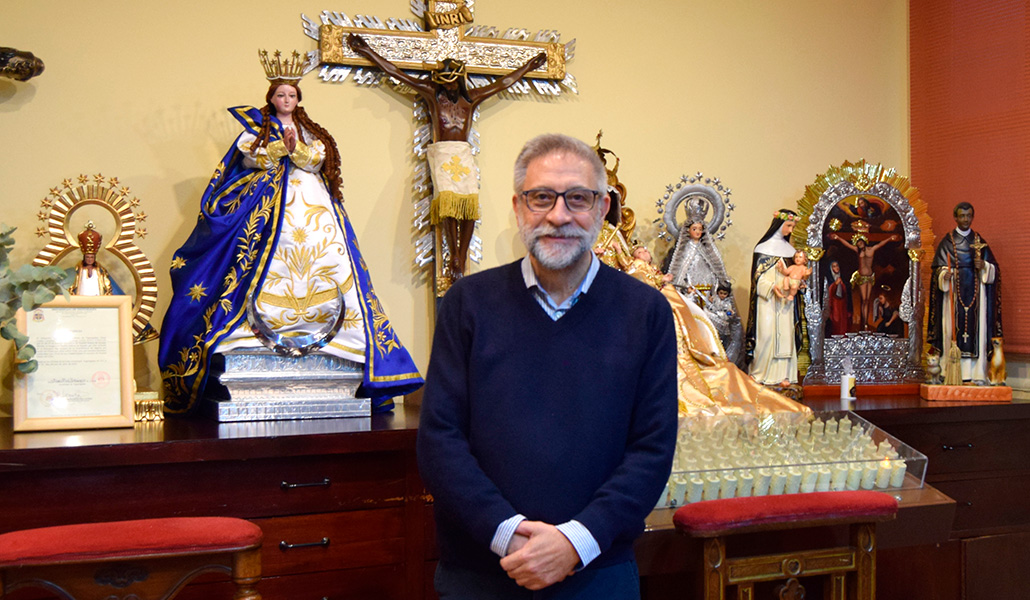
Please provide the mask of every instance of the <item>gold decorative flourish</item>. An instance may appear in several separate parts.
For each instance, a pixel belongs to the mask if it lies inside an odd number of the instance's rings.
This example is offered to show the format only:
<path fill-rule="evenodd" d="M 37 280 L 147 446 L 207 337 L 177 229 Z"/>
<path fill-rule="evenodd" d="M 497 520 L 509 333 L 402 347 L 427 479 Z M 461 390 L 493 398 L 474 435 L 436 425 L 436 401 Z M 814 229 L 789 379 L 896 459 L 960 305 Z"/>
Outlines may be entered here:
<path fill-rule="evenodd" d="M 185 266 L 187 262 L 184 258 L 178 256 L 174 256 L 171 263 L 170 270 L 175 270 L 179 269 Z"/>
<path fill-rule="evenodd" d="M 377 349 L 381 355 L 386 355 L 391 351 L 400 347 L 400 345 L 392 328 L 388 321 L 386 314 L 378 298 L 370 291 L 365 294 L 366 303 L 372 314 L 372 324 L 376 331 L 374 342 Z"/>
<path fill-rule="evenodd" d="M 45 227 L 40 226 L 42 227 L 37 227 L 36 232 L 37 237 L 45 237 L 48 233 L 48 229 Z"/>
<path fill-rule="evenodd" d="M 148 233 L 146 228 L 138 227 L 137 227 L 135 231 L 135 235 L 141 238 L 146 238 L 147 234 Z"/>
<path fill-rule="evenodd" d="M 824 248 L 820 248 L 806 247 L 806 252 L 810 260 L 815 261 L 821 260 L 824 254 L 825 250 Z"/>
<path fill-rule="evenodd" d="M 531 78 L 561 81 L 566 78 L 565 47 L 562 43 L 525 40 L 513 40 L 465 35 L 466 27 L 425 31 L 403 31 L 323 24 L 319 30 L 319 49 L 323 63 L 347 65 L 375 66 L 352 50 L 344 41 L 349 33 L 361 34 L 376 52 L 403 70 L 430 71 L 446 58 L 463 60 L 469 74 L 506 75 L 543 51 L 547 58 L 547 66 L 528 74 Z"/>
<path fill-rule="evenodd" d="M 915 249 L 909 249 L 908 254 L 910 261 L 915 262 L 919 262 L 922 258 L 925 252 L 923 248 L 917 248 Z"/>
<path fill-rule="evenodd" d="M 147 216 L 145 212 L 141 211 L 137 213 L 136 217 L 137 221 L 146 221 Z"/>
<path fill-rule="evenodd" d="M 198 301 L 203 297 L 207 296 L 206 289 L 201 283 L 199 283 L 192 286 L 188 294 L 193 301 Z"/>

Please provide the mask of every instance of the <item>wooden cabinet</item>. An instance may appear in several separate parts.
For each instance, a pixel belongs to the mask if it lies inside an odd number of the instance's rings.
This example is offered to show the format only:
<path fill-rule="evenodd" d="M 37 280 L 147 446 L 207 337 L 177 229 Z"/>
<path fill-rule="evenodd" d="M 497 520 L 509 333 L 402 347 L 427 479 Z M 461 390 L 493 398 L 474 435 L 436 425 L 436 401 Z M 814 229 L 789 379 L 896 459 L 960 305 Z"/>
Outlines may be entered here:
<path fill-rule="evenodd" d="M 261 590 L 267 600 L 433 599 L 432 579 L 436 556 L 431 503 L 418 476 L 415 458 L 418 406 L 411 402 L 391 414 L 362 419 L 223 425 L 201 419 L 170 419 L 158 428 L 85 432 L 12 434 L 9 419 L 0 423 L 0 532 L 66 523 L 151 517 L 222 515 L 252 519 L 265 533 Z M 859 401 L 859 414 L 929 456 L 926 489 L 904 492 L 898 519 L 879 526 L 878 599 L 945 600 L 1018 597 L 1030 584 L 1030 520 L 1030 404 L 941 406 L 909 399 Z M 636 546 L 645 600 L 681 597 L 697 578 L 698 550 L 672 530 L 670 509 L 655 510 Z M 179 598 L 193 600 L 232 596 L 225 577 L 210 576 L 189 587 Z M 45 594 L 21 592 L 10 600 L 41 599 Z"/>
<path fill-rule="evenodd" d="M 127 438 L 128 430 L 109 430 L 110 443 L 104 443 L 105 432 L 91 432 L 91 444 L 76 447 L 76 433 L 11 434 L 9 421 L 0 425 L 0 532 L 73 522 L 178 516 L 225 515 L 247 518 L 260 525 L 264 533 L 262 594 L 266 600 L 309 600 L 364 598 L 400 599 L 421 598 L 425 589 L 427 499 L 416 471 L 414 452 L 418 407 L 401 408 L 391 415 L 377 415 L 369 419 L 230 426 L 199 420 L 168 420 L 156 431 L 143 432 L 139 442 Z M 190 587 L 181 598 L 232 597 L 224 577 L 211 576 Z"/>
<path fill-rule="evenodd" d="M 951 405 L 913 401 L 897 401 L 881 408 L 870 403 L 859 411 L 862 416 L 928 456 L 926 482 L 955 500 L 956 509 L 948 543 L 918 549 L 916 553 L 886 551 L 878 560 L 884 575 L 878 577 L 878 596 L 881 600 L 924 598 L 931 600 L 1006 598 L 1022 598 L 1030 585 L 1030 517 L 1030 404 L 973 404 Z M 892 570 L 891 565 L 906 565 Z"/>

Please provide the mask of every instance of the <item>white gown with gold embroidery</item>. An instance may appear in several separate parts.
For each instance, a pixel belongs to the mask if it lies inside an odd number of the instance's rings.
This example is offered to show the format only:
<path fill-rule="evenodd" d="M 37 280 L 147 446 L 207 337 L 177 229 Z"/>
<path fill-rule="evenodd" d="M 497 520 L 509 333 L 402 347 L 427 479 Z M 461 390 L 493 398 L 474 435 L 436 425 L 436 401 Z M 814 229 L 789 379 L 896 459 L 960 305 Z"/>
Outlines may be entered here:
<path fill-rule="evenodd" d="M 257 302 L 258 313 L 275 332 L 285 336 L 310 334 L 325 330 L 335 317 L 337 286 L 342 291 L 346 308 L 346 320 L 338 333 L 322 352 L 360 363 L 365 363 L 365 339 L 358 294 L 352 275 L 345 237 L 334 216 L 331 196 L 318 174 L 326 153 L 323 143 L 301 130 L 295 151 L 291 154 L 282 230 Z M 251 153 L 256 137 L 245 132 L 236 143 L 245 156 L 244 165 L 267 170 L 285 151 L 280 140 Z M 238 348 L 262 346 L 245 321 L 217 346 L 217 353 Z"/>

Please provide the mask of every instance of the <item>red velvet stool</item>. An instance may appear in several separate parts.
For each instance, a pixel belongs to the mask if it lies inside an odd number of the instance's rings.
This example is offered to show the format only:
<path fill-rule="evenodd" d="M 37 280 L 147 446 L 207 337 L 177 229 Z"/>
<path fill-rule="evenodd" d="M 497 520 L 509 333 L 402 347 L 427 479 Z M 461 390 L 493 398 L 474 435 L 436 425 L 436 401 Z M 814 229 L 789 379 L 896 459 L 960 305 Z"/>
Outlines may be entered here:
<path fill-rule="evenodd" d="M 893 496 L 873 491 L 843 491 L 722 499 L 689 504 L 677 510 L 674 516 L 674 523 L 678 531 L 692 537 L 704 539 L 703 566 L 703 600 L 724 600 L 729 587 L 735 586 L 737 600 L 754 599 L 756 582 L 783 581 L 776 589 L 778 599 L 804 598 L 805 591 L 799 579 L 812 576 L 827 576 L 823 598 L 837 600 L 872 600 L 875 596 L 875 523 L 893 519 L 897 512 L 897 502 Z M 735 545 L 732 559 L 727 557 L 727 538 L 739 534 L 810 528 L 837 525 L 850 525 L 849 546 L 799 550 L 775 554 L 749 555 Z"/>
<path fill-rule="evenodd" d="M 132 598 L 140 600 L 163 600 L 173 598 L 194 576 L 211 571 L 230 572 L 235 588 L 234 600 L 261 600 L 255 586 L 261 578 L 261 558 L 262 530 L 256 525 L 243 519 L 216 517 L 189 517 L 78 524 L 17 531 L 0 535 L 0 598 L 20 587 L 41 587 L 73 600 L 100 600 L 108 598 Z"/>

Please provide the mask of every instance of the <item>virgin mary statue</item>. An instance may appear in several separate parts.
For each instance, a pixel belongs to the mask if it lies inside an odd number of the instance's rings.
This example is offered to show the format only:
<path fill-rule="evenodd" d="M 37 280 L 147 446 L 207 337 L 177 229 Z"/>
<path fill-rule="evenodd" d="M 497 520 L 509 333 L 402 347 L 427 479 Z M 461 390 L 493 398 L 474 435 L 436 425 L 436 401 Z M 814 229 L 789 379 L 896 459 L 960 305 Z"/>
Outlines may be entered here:
<path fill-rule="evenodd" d="M 342 204 L 339 154 L 334 139 L 300 107 L 301 93 L 298 82 L 303 71 L 288 61 L 279 62 L 278 52 L 274 61 L 262 56 L 270 83 L 262 109 L 244 106 L 228 109 L 244 129 L 218 166 L 201 200 L 201 212 L 191 236 L 172 258 L 171 275 L 174 295 L 164 321 L 159 358 L 169 411 L 191 411 L 210 383 L 212 355 L 234 349 L 262 346 L 247 323 L 247 305 L 252 301 L 263 322 L 284 338 L 314 335 L 341 321 L 341 328 L 319 352 L 364 364 L 363 380 L 356 395 L 371 398 L 374 412 L 393 407 L 391 398 L 419 388 L 423 379 L 394 331 L 375 292 L 352 227 Z"/>

